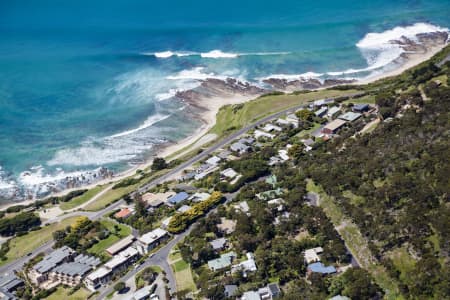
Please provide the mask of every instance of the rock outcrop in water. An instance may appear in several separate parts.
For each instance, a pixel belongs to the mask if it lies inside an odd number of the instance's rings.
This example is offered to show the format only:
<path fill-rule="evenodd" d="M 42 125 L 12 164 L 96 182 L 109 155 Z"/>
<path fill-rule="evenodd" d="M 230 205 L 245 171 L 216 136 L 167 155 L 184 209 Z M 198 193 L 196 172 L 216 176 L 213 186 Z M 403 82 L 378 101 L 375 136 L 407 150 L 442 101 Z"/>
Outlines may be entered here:
<path fill-rule="evenodd" d="M 342 79 L 326 79 L 323 81 L 313 78 L 304 78 L 298 77 L 300 78 L 295 80 L 291 80 L 276 78 L 268 78 L 262 81 L 266 84 L 270 86 L 274 89 L 279 91 L 290 92 L 298 90 L 310 90 L 328 87 L 345 84 L 350 84 L 356 82 L 356 80 Z"/>

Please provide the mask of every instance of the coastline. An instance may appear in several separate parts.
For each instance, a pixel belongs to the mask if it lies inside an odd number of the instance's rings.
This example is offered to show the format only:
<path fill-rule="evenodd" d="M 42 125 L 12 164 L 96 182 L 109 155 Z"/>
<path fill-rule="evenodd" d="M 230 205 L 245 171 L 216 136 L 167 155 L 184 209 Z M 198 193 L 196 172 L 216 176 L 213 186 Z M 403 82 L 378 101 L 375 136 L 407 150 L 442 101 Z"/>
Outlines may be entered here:
<path fill-rule="evenodd" d="M 111 188 L 113 184 L 125 178 L 135 175 L 136 171 L 140 169 L 142 170 L 150 167 L 155 156 L 166 158 L 173 155 L 172 160 L 215 139 L 214 135 L 207 135 L 211 128 L 215 125 L 217 113 L 222 106 L 228 105 L 239 104 L 256 98 L 263 93 L 238 94 L 240 93 L 227 93 L 227 95 L 210 97 L 198 97 L 194 99 L 190 99 L 188 104 L 199 109 L 193 114 L 203 123 L 200 127 L 190 135 L 179 141 L 172 143 L 163 144 L 158 147 L 154 155 L 150 157 L 143 163 L 135 166 L 125 171 L 116 174 L 109 178 L 105 178 L 94 183 L 65 190 L 55 193 L 43 198 L 63 196 L 74 190 L 85 189 L 90 189 L 99 185 L 110 185 L 107 189 Z M 359 80 L 352 84 L 361 85 L 368 84 L 386 78 L 396 76 L 413 67 L 429 59 L 448 45 L 448 43 L 438 45 L 431 45 L 422 52 L 412 52 L 405 54 L 402 58 L 403 62 L 396 67 L 395 69 Z M 4 210 L 11 206 L 20 205 L 29 205 L 40 199 L 31 199 L 22 201 L 0 204 L 0 210 Z"/>

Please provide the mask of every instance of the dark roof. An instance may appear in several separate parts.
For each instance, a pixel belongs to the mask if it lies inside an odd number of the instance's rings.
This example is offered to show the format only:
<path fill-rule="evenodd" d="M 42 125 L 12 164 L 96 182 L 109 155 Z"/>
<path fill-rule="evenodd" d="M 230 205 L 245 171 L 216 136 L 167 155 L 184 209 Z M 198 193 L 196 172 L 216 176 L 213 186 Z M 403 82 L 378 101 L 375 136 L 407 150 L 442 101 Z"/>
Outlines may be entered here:
<path fill-rule="evenodd" d="M 186 200 L 189 196 L 186 192 L 181 192 L 177 194 L 171 197 L 170 197 L 168 201 L 173 204 L 177 204 L 181 202 Z"/>
<path fill-rule="evenodd" d="M 355 104 L 353 107 L 354 110 L 361 111 L 366 110 L 370 107 L 369 106 L 368 104 Z"/>
<path fill-rule="evenodd" d="M 13 274 L 8 274 L 0 278 L 0 288 L 1 288 L 8 292 L 12 291 L 17 287 L 23 284 L 23 281 L 15 275 Z"/>
<path fill-rule="evenodd" d="M 269 283 L 267 287 L 269 288 L 272 295 L 277 295 L 281 292 L 280 291 L 279 287 L 277 283 Z"/>
<path fill-rule="evenodd" d="M 73 254 L 75 252 L 70 247 L 64 246 L 60 248 L 55 250 L 49 254 L 44 257 L 43 260 L 36 264 L 33 268 L 37 271 L 41 273 L 44 273 L 49 271 L 55 267 Z"/>
<path fill-rule="evenodd" d="M 59 266 L 54 269 L 53 272 L 70 276 L 83 276 L 89 272 L 92 268 L 90 265 L 83 264 L 78 262 L 73 262 L 69 263 L 66 263 Z"/>

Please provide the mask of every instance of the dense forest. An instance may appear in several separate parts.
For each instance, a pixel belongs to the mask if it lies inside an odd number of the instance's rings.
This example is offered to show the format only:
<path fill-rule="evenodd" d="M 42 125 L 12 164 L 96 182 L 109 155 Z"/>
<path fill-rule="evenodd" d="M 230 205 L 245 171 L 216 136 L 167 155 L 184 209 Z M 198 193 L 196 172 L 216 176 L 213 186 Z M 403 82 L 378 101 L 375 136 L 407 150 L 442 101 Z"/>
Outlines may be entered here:
<path fill-rule="evenodd" d="M 449 201 L 450 179 L 450 113 L 449 62 L 441 68 L 436 67 L 434 61 L 430 61 L 396 78 L 383 81 L 377 85 L 378 92 L 374 93 L 384 121 L 373 132 L 352 138 L 341 137 L 321 146 L 311 155 L 304 155 L 298 162 L 305 175 L 323 187 L 327 194 L 333 196 L 337 203 L 358 226 L 369 242 L 372 252 L 387 269 L 392 277 L 397 279 L 402 293 L 408 299 L 448 299 L 450 292 L 449 252 L 450 248 L 450 205 Z"/>

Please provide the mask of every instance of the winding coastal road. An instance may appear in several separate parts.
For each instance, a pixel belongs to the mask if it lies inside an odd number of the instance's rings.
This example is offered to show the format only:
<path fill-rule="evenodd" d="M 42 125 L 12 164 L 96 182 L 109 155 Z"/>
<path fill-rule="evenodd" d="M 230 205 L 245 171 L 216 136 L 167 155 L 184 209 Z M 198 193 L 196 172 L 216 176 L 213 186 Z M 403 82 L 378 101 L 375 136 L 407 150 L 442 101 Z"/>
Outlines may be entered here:
<path fill-rule="evenodd" d="M 272 121 L 284 115 L 292 113 L 299 109 L 303 108 L 308 104 L 301 104 L 266 116 L 248 125 L 224 138 L 195 156 L 172 169 L 165 174 L 157 178 L 146 184 L 137 190 L 140 193 L 144 193 L 155 186 L 162 183 L 177 174 L 206 158 L 214 152 L 224 147 L 245 134 L 250 130 L 267 122 Z M 151 265 L 157 265 L 163 268 L 166 272 L 169 282 L 169 286 L 172 293 L 176 291 L 176 286 L 174 277 L 171 269 L 167 262 L 167 258 L 171 248 L 188 234 L 192 230 L 193 225 L 188 230 L 181 234 L 177 235 L 166 245 L 160 249 L 140 267 L 126 274 L 121 280 L 126 280 L 144 268 Z M 46 253 L 50 251 L 54 243 L 53 240 L 45 243 L 27 255 L 5 265 L 0 267 L 0 274 L 12 273 L 21 269 L 26 262 L 33 257 L 42 252 Z M 76 216 L 85 216 L 93 220 L 98 220 L 114 210 L 124 203 L 122 199 L 97 212 L 75 211 L 65 214 L 44 222 L 44 225 L 57 222 L 69 217 Z M 112 291 L 111 285 L 100 292 L 98 299 L 102 299 Z M 359 96 L 364 93 L 353 93 L 340 96 L 353 97 Z"/>

